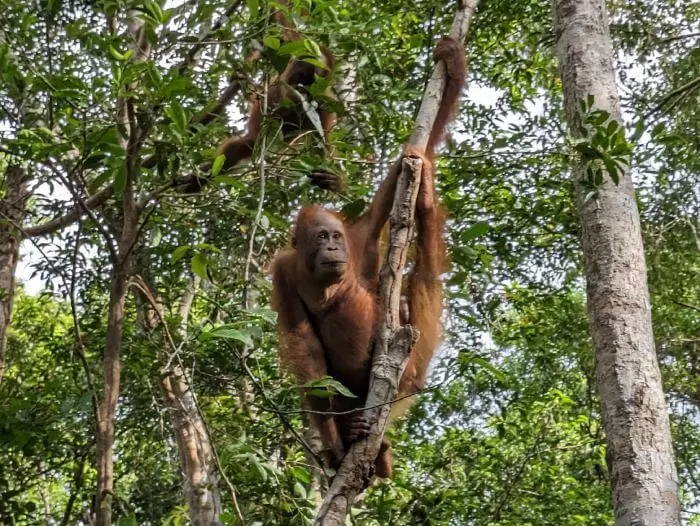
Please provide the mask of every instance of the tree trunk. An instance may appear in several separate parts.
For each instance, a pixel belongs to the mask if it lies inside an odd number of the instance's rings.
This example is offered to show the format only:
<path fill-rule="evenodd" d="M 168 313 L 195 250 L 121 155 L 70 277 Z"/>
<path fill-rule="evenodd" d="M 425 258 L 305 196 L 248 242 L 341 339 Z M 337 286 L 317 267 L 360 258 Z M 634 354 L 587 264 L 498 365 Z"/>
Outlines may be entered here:
<path fill-rule="evenodd" d="M 128 275 L 123 264 L 114 270 L 111 288 L 105 349 L 103 362 L 104 380 L 103 396 L 98 413 L 98 426 L 96 442 L 96 450 L 98 477 L 97 486 L 96 521 L 97 526 L 110 526 L 112 522 L 111 513 L 114 492 L 113 457 L 114 430 L 117 404 L 120 390 L 120 356 L 125 303 L 128 290 Z"/>
<path fill-rule="evenodd" d="M 200 412 L 188 375 L 176 356 L 169 370 L 165 371 L 161 383 L 165 401 L 169 411 L 178 448 L 183 474 L 183 491 L 189 507 L 190 520 L 194 526 L 208 526 L 220 524 L 221 502 L 219 487 L 219 475 L 210 434 Z M 199 282 L 199 278 L 193 277 L 180 303 L 179 312 L 181 323 L 181 336 L 184 342 L 187 334 L 187 323 L 192 304 Z M 165 351 L 163 360 L 167 360 L 169 353 Z M 177 353 L 178 349 L 169 349 L 170 353 Z M 166 343 L 166 351 L 170 346 Z"/>
<path fill-rule="evenodd" d="M 219 524 L 220 506 L 219 477 L 207 428 L 200 416 L 188 379 L 180 366 L 174 366 L 169 374 L 161 379 L 161 384 L 173 425 L 173 431 L 176 439 L 183 472 L 184 486 L 183 490 L 189 507 L 189 515 L 193 526 L 208 526 Z"/>
<path fill-rule="evenodd" d="M 680 526 L 678 481 L 671 441 L 669 422 L 653 338 L 646 268 L 638 213 L 630 174 L 624 174 L 617 186 L 607 176 L 592 196 L 586 198 L 587 190 L 580 182 L 586 177 L 586 168 L 581 162 L 574 166 L 579 216 L 581 220 L 589 319 L 595 354 L 596 374 L 607 438 L 616 526 Z M 567 119 L 574 134 L 578 133 L 579 102 L 592 94 L 595 108 L 606 111 L 621 124 L 621 114 L 615 79 L 607 16 L 603 0 L 553 0 L 555 37 L 564 92 Z"/>
<path fill-rule="evenodd" d="M 5 182 L 5 195 L 0 201 L 0 384 L 4 375 L 6 360 L 7 333 L 10 323 L 15 290 L 15 273 L 19 255 L 19 247 L 21 236 L 15 225 L 21 225 L 26 215 L 25 204 L 28 196 L 27 179 L 21 166 L 12 163 L 7 166 Z"/>
<path fill-rule="evenodd" d="M 96 441 L 96 457 L 98 474 L 96 498 L 96 526 L 112 526 L 112 505 L 114 493 L 113 452 L 116 411 L 120 392 L 121 356 L 121 344 L 125 314 L 124 310 L 135 258 L 136 245 L 141 230 L 139 224 L 142 208 L 137 204 L 135 186 L 140 168 L 143 142 L 150 125 L 148 121 L 139 122 L 134 104 L 136 85 L 132 84 L 125 87 L 118 100 L 117 123 L 122 135 L 120 142 L 125 153 L 125 170 L 126 174 L 121 205 L 122 225 L 117 249 L 112 248 L 113 268 L 103 366 L 104 382 L 103 395 L 98 412 L 98 425 Z M 134 63 L 144 62 L 150 52 L 150 45 L 145 37 L 144 24 L 137 10 L 129 10 L 126 16 L 127 29 L 132 38 L 131 48 L 134 53 L 131 59 Z"/>

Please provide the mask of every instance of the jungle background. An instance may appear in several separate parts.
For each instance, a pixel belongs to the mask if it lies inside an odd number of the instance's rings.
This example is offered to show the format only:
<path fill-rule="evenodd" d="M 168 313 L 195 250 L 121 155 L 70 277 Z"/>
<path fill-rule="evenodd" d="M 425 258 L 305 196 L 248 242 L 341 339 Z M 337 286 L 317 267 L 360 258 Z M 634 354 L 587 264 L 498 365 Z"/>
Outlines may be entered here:
<path fill-rule="evenodd" d="M 171 177 L 194 172 L 224 136 L 244 130 L 247 102 L 298 49 L 281 49 L 275 28 L 268 25 L 269 4 L 256 0 L 187 2 L 175 5 L 137 0 L 23 2 L 0 0 L 0 167 L 5 176 L 2 249 L 23 237 L 0 392 L 0 522 L 7 524 L 88 524 L 96 483 L 96 413 L 104 383 L 103 362 L 115 268 L 133 195 L 140 203 L 137 234 L 129 248 L 134 272 L 125 303 L 114 459 L 114 520 L 120 524 L 188 524 L 174 404 L 163 384 L 167 379 L 211 447 L 223 524 L 309 524 L 316 505 L 310 466 L 297 436 L 304 432 L 296 388 L 279 367 L 267 267 L 273 255 L 288 244 L 291 220 L 301 204 L 327 203 L 351 217 L 359 213 L 407 138 L 432 65 L 431 51 L 437 38 L 448 30 L 455 6 L 434 2 L 316 0 L 307 12 L 294 5 L 300 29 L 310 41 L 330 47 L 340 63 L 334 79 L 344 110 L 332 135 L 333 168 L 344 174 L 348 187 L 341 196 L 312 187 L 305 174 L 321 161 L 313 131 L 288 149 L 267 125 L 263 158 L 222 175 L 195 196 L 167 189 Z M 373 486 L 352 512 L 353 524 L 608 525 L 613 521 L 606 453 L 586 315 L 581 252 L 569 166 L 574 151 L 563 118 L 561 87 L 553 46 L 551 4 L 541 0 L 491 0 L 481 3 L 470 30 L 468 86 L 438 164 L 438 190 L 449 217 L 447 236 L 451 267 L 446 277 L 445 337 L 428 382 L 409 416 L 390 432 L 396 459 L 393 479 Z M 700 524 L 700 104 L 700 4 L 689 0 L 617 1 L 608 2 L 620 93 L 628 134 L 634 141 L 632 168 L 642 220 L 657 349 L 670 412 L 685 524 Z M 115 116 L 126 99 L 136 100 L 149 129 L 141 150 L 158 162 L 130 174 Z M 240 87 L 223 118 L 202 126 L 195 122 L 230 83 L 234 72 Z M 151 58 L 135 61 L 123 13 L 143 21 Z M 82 205 L 78 219 L 54 229 L 40 227 Z M 100 206 L 86 206 L 86 200 L 106 195 Z M 14 294 L 3 280 L 4 300 Z"/>

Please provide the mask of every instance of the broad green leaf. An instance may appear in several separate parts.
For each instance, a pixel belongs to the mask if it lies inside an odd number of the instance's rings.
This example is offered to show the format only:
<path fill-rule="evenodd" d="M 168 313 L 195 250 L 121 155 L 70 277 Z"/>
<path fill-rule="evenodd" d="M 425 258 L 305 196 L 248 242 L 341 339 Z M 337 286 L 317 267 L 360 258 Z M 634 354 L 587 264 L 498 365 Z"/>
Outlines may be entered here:
<path fill-rule="evenodd" d="M 462 236 L 462 241 L 468 241 L 484 235 L 488 233 L 490 228 L 488 224 L 483 222 L 477 222 L 464 232 Z"/>
<path fill-rule="evenodd" d="M 289 471 L 292 475 L 295 478 L 299 481 L 305 484 L 311 484 L 312 480 L 312 477 L 308 470 L 302 467 L 293 466 L 289 468 Z"/>
<path fill-rule="evenodd" d="M 192 258 L 191 263 L 191 267 L 193 272 L 203 280 L 207 280 L 207 259 L 205 255 L 201 253 L 196 253 Z"/>
<path fill-rule="evenodd" d="M 302 387 L 320 391 L 328 392 L 331 394 L 337 393 L 350 398 L 358 398 L 351 391 L 340 382 L 329 376 L 326 376 L 319 379 L 313 380 L 302 385 Z"/>
<path fill-rule="evenodd" d="M 190 247 L 188 246 L 180 246 L 174 250 L 171 256 L 171 263 L 176 263 L 183 258 L 190 249 Z"/>
<path fill-rule="evenodd" d="M 264 45 L 269 48 L 274 50 L 278 50 L 280 47 L 280 39 L 276 37 L 272 36 L 268 36 L 263 39 L 263 41 Z"/>
<path fill-rule="evenodd" d="M 208 339 L 225 339 L 238 341 L 247 345 L 252 345 L 253 343 L 252 339 L 249 334 L 247 334 L 237 329 L 226 326 L 218 327 L 202 334 Z"/>
<path fill-rule="evenodd" d="M 110 53 L 116 60 L 121 61 L 125 61 L 126 59 L 125 55 L 121 53 L 116 49 L 110 45 L 108 49 Z"/>

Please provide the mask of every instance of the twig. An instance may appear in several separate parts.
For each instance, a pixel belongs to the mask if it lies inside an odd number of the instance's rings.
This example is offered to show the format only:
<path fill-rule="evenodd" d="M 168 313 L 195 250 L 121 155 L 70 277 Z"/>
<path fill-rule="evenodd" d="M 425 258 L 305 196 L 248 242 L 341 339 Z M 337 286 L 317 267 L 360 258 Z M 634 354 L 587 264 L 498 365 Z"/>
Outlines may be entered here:
<path fill-rule="evenodd" d="M 696 89 L 700 87 L 700 77 L 698 77 L 664 95 L 658 104 L 646 113 L 645 118 L 647 118 L 657 112 L 672 99 L 677 96 L 685 97 Z M 671 106 L 672 109 L 678 101 Z"/>
<path fill-rule="evenodd" d="M 242 3 L 242 0 L 235 0 L 226 10 L 224 13 L 198 41 L 187 53 L 183 61 L 178 68 L 179 75 L 182 76 L 186 71 L 194 65 L 198 54 L 204 46 L 223 25 L 226 20 L 235 12 Z"/>
<path fill-rule="evenodd" d="M 676 304 L 683 307 L 700 312 L 700 307 L 677 300 L 676 300 L 671 299 L 672 303 Z"/>
<path fill-rule="evenodd" d="M 248 252 L 245 263 L 244 270 L 243 296 L 244 300 L 244 308 L 248 308 L 248 290 L 250 283 L 250 268 L 253 257 L 255 241 L 255 236 L 262 214 L 264 208 L 266 173 L 265 159 L 266 141 L 265 133 L 260 138 L 260 151 L 258 167 L 258 172 L 260 180 L 260 188 L 257 211 L 250 231 L 248 246 Z M 261 106 L 262 116 L 266 115 L 267 109 L 267 103 L 268 85 L 266 81 L 262 99 Z"/>
<path fill-rule="evenodd" d="M 659 45 L 660 44 L 664 44 L 669 43 L 680 40 L 689 38 L 700 37 L 700 32 L 696 32 L 698 33 L 694 33 L 679 35 L 673 37 L 669 37 L 662 39 L 658 40 Z"/>
<path fill-rule="evenodd" d="M 97 397 L 97 392 L 95 389 L 91 371 L 85 353 L 85 347 L 80 328 L 76 300 L 76 290 L 77 262 L 80 244 L 80 238 L 82 230 L 82 224 L 79 222 L 72 256 L 71 277 L 68 290 L 73 324 L 75 333 L 76 343 L 75 351 L 79 358 L 83 367 L 87 386 L 89 390 L 95 422 L 97 423 L 99 417 L 98 412 L 99 401 Z"/>
<path fill-rule="evenodd" d="M 283 413 L 269 397 L 262 386 L 259 383 L 257 378 L 250 369 L 245 359 L 231 343 L 227 341 L 228 347 L 236 356 L 243 367 L 246 374 L 251 381 L 254 387 L 272 409 L 272 412 L 278 416 L 282 424 L 312 457 L 321 471 L 325 476 L 325 469 L 322 461 L 313 449 L 303 437 L 298 433 L 287 419 L 284 418 Z"/>
<path fill-rule="evenodd" d="M 99 207 L 107 201 L 114 194 L 114 185 L 111 184 L 79 203 L 64 215 L 41 224 L 25 228 L 25 237 L 36 237 L 52 233 L 75 222 L 87 210 L 92 210 Z"/>

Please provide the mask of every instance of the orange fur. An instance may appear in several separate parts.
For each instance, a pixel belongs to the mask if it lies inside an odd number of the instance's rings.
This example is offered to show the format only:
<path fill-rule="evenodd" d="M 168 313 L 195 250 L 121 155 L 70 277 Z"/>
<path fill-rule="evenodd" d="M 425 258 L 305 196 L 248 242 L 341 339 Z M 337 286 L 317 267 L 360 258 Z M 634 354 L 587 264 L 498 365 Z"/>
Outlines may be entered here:
<path fill-rule="evenodd" d="M 304 395 L 304 404 L 316 411 L 345 411 L 361 408 L 367 395 L 373 349 L 379 315 L 377 300 L 381 233 L 388 220 L 401 167 L 400 158 L 391 168 L 387 177 L 381 184 L 367 211 L 355 222 L 344 221 L 336 214 L 317 207 L 302 208 L 296 221 L 293 248 L 277 257 L 273 264 L 273 307 L 278 313 L 281 363 L 302 383 L 330 374 L 352 391 L 358 398 L 334 397 L 327 400 Z M 446 62 L 448 77 L 442 102 L 425 153 L 406 147 L 403 156 L 417 156 L 423 159 L 422 177 L 416 207 L 416 260 L 407 282 L 408 322 L 420 331 L 420 337 L 413 349 L 399 386 L 399 397 L 414 393 L 423 387 L 431 358 L 438 346 L 441 332 L 442 289 L 440 279 L 446 257 L 443 233 L 444 218 L 438 206 L 434 186 L 433 149 L 442 136 L 459 97 L 466 69 L 463 50 L 457 41 L 446 37 L 436 47 L 435 58 Z M 357 414 L 351 416 L 311 415 L 311 423 L 318 429 L 332 467 L 336 467 L 356 433 Z M 340 223 L 342 230 L 342 250 L 347 253 L 347 265 L 338 281 L 326 282 L 319 278 L 313 258 L 321 241 L 315 241 L 320 228 L 336 229 Z M 387 478 L 391 472 L 390 444 L 385 440 L 375 464 L 376 475 Z M 410 404 L 401 403 L 391 410 L 393 419 Z"/>

